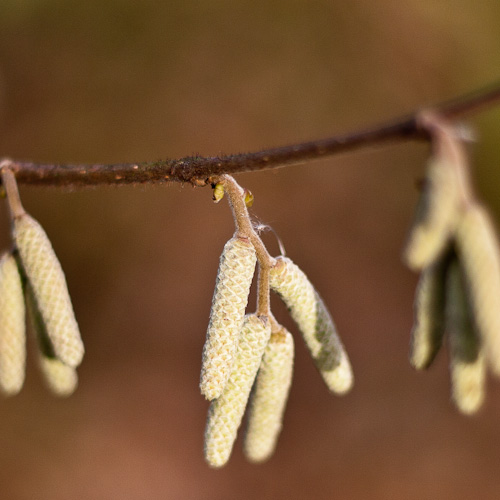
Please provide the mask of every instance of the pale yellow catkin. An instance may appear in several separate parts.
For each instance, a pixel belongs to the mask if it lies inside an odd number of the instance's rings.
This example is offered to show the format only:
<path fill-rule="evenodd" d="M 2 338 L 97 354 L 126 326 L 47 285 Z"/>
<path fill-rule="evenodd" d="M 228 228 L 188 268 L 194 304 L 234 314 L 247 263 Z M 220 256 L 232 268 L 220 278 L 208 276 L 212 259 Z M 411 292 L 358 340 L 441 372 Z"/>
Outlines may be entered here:
<path fill-rule="evenodd" d="M 245 455 L 250 461 L 259 462 L 267 460 L 274 451 L 279 434 L 281 432 L 283 416 L 292 380 L 294 349 L 293 336 L 283 328 L 281 332 L 273 333 L 264 353 L 261 366 L 260 366 L 250 404 L 247 433 L 245 437 L 244 448 Z"/>
<path fill-rule="evenodd" d="M 420 370 L 428 368 L 431 364 L 442 345 L 445 326 L 445 307 L 446 271 L 449 259 L 445 256 L 423 270 L 420 277 L 415 296 L 414 307 L 414 323 L 411 334 L 409 359 L 412 366 L 416 369 Z"/>
<path fill-rule="evenodd" d="M 68 366 L 56 358 L 49 358 L 41 355 L 39 359 L 40 368 L 47 386 L 55 395 L 62 397 L 66 397 L 72 394 L 78 386 L 78 377 L 75 368 Z"/>
<path fill-rule="evenodd" d="M 275 266 L 270 269 L 270 286 L 282 299 L 290 311 L 292 317 L 297 324 L 307 345 L 315 363 L 329 389 L 338 394 L 343 394 L 350 390 L 354 380 L 349 358 L 339 337 L 332 319 L 322 300 L 304 273 L 289 259 L 285 257 L 277 257 Z"/>
<path fill-rule="evenodd" d="M 409 268 L 416 270 L 420 270 L 426 267 L 436 260 L 445 251 L 459 216 L 458 208 L 460 200 L 460 192 L 459 181 L 456 170 L 447 160 L 439 157 L 433 157 L 429 160 L 424 188 L 419 201 L 414 222 L 410 232 L 404 252 L 404 259 Z"/>
<path fill-rule="evenodd" d="M 84 354 L 84 349 L 79 330 L 74 314 L 64 274 L 47 236 L 40 224 L 27 214 L 14 218 L 14 239 L 25 274 L 32 288 L 39 309 L 46 327 L 56 357 L 69 366 L 75 367 L 80 364 Z"/>
<path fill-rule="evenodd" d="M 11 252 L 3 254 L 0 260 L 0 389 L 7 395 L 17 394 L 21 389 L 25 380 L 26 348 L 25 307 L 21 278 L 16 261 Z"/>
<path fill-rule="evenodd" d="M 500 254 L 493 224 L 486 210 L 478 204 L 469 206 L 461 218 L 456 230 L 456 248 L 463 271 L 466 290 L 471 308 L 471 313 L 478 333 L 484 346 L 485 352 L 493 371 L 500 377 Z"/>
<path fill-rule="evenodd" d="M 474 414 L 483 403 L 485 390 L 486 366 L 484 355 L 480 340 L 474 328 L 466 296 L 460 267 L 456 259 L 449 267 L 447 279 L 446 310 L 446 320 L 450 349 L 450 368 L 452 392 L 452 399 L 459 410 L 465 414 Z"/>
<path fill-rule="evenodd" d="M 227 242 L 221 256 L 216 282 L 206 339 L 203 351 L 202 366 L 200 385 L 201 393 L 209 400 L 215 399 L 221 395 L 229 378 L 234 361 L 238 343 L 239 334 L 242 326 L 250 288 L 256 265 L 256 251 L 249 241 L 235 236 Z"/>
<path fill-rule="evenodd" d="M 221 396 L 211 403 L 209 411 L 205 433 L 205 458 L 208 464 L 213 467 L 221 467 L 226 464 L 230 456 L 252 387 L 262 359 L 263 354 L 271 334 L 269 322 L 266 317 L 259 317 L 253 314 L 246 316 L 241 332 L 234 366 L 228 381 Z"/>
<path fill-rule="evenodd" d="M 47 329 L 37 304 L 31 284 L 27 282 L 25 288 L 25 296 L 28 314 L 35 333 L 38 347 L 38 356 L 39 366 L 45 382 L 47 386 L 55 395 L 63 397 L 71 395 L 75 390 L 78 383 L 78 379 L 76 369 L 65 364 L 54 356 L 54 350 L 47 332 Z"/>

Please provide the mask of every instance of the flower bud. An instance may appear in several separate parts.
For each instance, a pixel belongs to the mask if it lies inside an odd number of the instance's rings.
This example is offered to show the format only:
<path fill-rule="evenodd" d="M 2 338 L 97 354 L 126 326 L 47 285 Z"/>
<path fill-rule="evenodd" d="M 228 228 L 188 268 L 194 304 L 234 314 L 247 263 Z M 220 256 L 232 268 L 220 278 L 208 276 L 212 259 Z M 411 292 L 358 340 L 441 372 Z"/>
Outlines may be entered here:
<path fill-rule="evenodd" d="M 75 368 L 66 365 L 58 359 L 41 356 L 39 361 L 41 370 L 48 388 L 57 396 L 65 397 L 71 395 L 75 390 L 78 384 L 78 378 Z"/>
<path fill-rule="evenodd" d="M 214 187 L 213 192 L 213 200 L 215 203 L 219 203 L 222 199 L 224 196 L 224 187 L 221 183 L 217 183 Z"/>

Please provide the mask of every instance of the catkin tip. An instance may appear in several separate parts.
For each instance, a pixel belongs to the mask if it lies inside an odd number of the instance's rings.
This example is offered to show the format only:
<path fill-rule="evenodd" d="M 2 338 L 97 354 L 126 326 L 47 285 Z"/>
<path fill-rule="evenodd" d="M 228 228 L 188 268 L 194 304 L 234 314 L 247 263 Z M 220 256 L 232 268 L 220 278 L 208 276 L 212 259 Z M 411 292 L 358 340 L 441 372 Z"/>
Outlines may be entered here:
<path fill-rule="evenodd" d="M 62 397 L 70 396 L 76 389 L 78 384 L 78 377 L 75 369 L 62 363 L 60 360 L 41 357 L 40 362 L 41 370 L 47 386 L 53 394 Z"/>

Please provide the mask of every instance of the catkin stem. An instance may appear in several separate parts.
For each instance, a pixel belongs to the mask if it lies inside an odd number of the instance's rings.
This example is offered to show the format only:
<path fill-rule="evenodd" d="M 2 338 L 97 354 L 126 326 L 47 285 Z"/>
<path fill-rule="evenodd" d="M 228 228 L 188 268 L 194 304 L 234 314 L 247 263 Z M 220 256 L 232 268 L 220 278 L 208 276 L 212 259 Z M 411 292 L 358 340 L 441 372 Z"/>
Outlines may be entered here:
<path fill-rule="evenodd" d="M 228 196 L 234 219 L 237 230 L 237 236 L 244 238 L 248 238 L 256 250 L 257 258 L 260 265 L 264 268 L 270 268 L 275 264 L 275 260 L 268 252 L 261 239 L 253 227 L 244 198 L 244 191 L 232 176 L 228 175 L 224 175 L 219 177 L 215 177 L 210 180 L 214 184 L 219 183 L 223 185 L 224 189 Z"/>
<path fill-rule="evenodd" d="M 269 273 L 269 268 L 265 268 L 260 265 L 259 266 L 258 282 L 257 303 L 257 316 L 270 316 L 270 296 Z"/>
<path fill-rule="evenodd" d="M 269 253 L 261 239 L 253 227 L 244 198 L 244 191 L 232 176 L 228 175 L 212 178 L 211 181 L 214 184 L 220 183 L 227 194 L 232 211 L 236 227 L 236 236 L 248 239 L 254 247 L 259 265 L 257 308 L 257 314 L 260 315 L 270 316 L 270 303 L 269 272 L 270 268 L 274 266 L 276 261 Z"/>
<path fill-rule="evenodd" d="M 25 211 L 22 205 L 20 198 L 18 189 L 17 184 L 14 173 L 10 170 L 9 165 L 9 161 L 5 161 L 0 163 L 2 182 L 5 189 L 7 195 L 7 199 L 12 218 L 17 218 L 25 214 Z"/>
<path fill-rule="evenodd" d="M 418 117 L 419 125 L 424 129 L 428 131 L 431 137 L 433 152 L 433 156 L 447 162 L 450 168 L 452 168 L 457 179 L 458 196 L 462 205 L 467 206 L 475 201 L 475 197 L 469 172 L 468 155 L 465 147 L 464 140 L 460 137 L 461 133 L 459 127 L 434 111 L 424 111 Z"/>

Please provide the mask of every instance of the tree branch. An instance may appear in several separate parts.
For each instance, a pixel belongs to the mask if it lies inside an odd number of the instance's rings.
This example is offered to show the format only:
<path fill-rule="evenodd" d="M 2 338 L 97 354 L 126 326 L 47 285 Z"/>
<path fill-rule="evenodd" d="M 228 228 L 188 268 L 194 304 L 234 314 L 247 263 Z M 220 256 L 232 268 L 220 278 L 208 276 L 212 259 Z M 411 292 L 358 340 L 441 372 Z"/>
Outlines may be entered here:
<path fill-rule="evenodd" d="M 325 139 L 248 153 L 212 157 L 190 156 L 178 159 L 171 159 L 149 162 L 104 165 L 100 164 L 64 165 L 44 164 L 11 160 L 9 166 L 15 173 L 18 183 L 35 185 L 72 186 L 115 184 L 178 182 L 189 182 L 194 185 L 203 186 L 214 176 L 270 169 L 317 159 L 366 146 L 392 141 L 413 140 L 429 140 L 428 134 L 419 124 L 420 110 L 411 115 L 366 129 Z M 500 81 L 491 86 L 430 108 L 447 119 L 453 119 L 479 111 L 500 101 Z"/>

